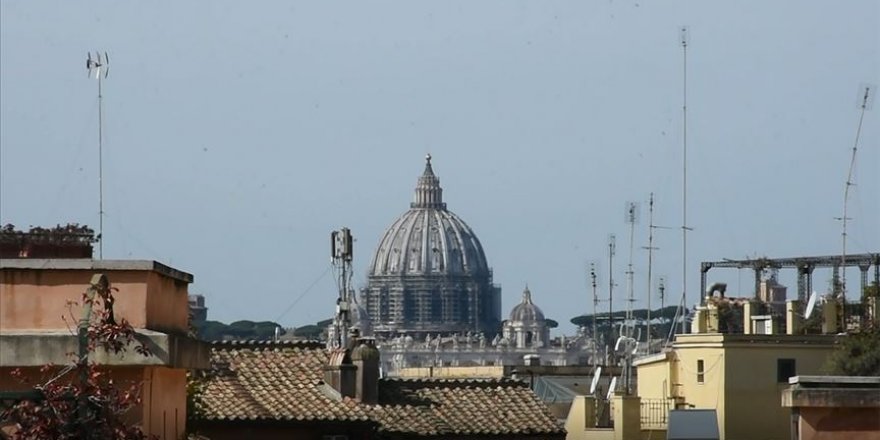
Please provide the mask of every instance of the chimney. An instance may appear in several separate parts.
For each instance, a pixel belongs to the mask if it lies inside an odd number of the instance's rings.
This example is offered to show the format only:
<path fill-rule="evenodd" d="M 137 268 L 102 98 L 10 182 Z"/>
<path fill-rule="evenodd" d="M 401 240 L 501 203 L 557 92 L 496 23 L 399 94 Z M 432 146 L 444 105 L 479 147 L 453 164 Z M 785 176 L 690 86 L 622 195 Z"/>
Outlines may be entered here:
<path fill-rule="evenodd" d="M 752 318 L 756 311 L 755 309 L 756 305 L 753 301 L 749 300 L 743 304 L 743 326 L 744 334 L 753 334 L 754 332 Z"/>
<path fill-rule="evenodd" d="M 790 300 L 786 302 L 786 334 L 791 335 L 800 333 L 802 321 L 801 316 L 799 312 L 800 308 L 800 301 L 796 300 Z"/>
<path fill-rule="evenodd" d="M 328 364 L 324 368 L 324 381 L 338 392 L 343 397 L 355 397 L 355 391 L 356 367 L 352 364 L 349 350 L 339 348 L 330 350 Z"/>
<path fill-rule="evenodd" d="M 378 388 L 380 356 L 379 350 L 376 348 L 375 339 L 371 338 L 360 338 L 357 347 L 352 350 L 351 358 L 356 369 L 355 388 L 355 396 L 358 401 L 365 404 L 374 404 L 378 403 Z"/>
<path fill-rule="evenodd" d="M 822 332 L 825 334 L 837 334 L 840 330 L 838 321 L 839 305 L 838 300 L 834 298 L 829 298 L 825 303 L 823 307 L 823 321 Z"/>

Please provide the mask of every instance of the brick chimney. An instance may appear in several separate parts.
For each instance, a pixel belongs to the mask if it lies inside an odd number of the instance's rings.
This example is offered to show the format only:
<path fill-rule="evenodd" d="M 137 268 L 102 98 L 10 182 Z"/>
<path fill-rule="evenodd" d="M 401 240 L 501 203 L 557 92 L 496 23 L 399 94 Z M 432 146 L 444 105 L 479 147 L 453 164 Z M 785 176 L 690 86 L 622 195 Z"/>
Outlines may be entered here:
<path fill-rule="evenodd" d="M 355 391 L 355 398 L 362 403 L 369 404 L 376 404 L 378 401 L 378 389 L 379 373 L 380 355 L 379 351 L 376 347 L 375 339 L 371 338 L 359 338 L 357 347 L 352 350 L 351 358 L 353 363 L 356 368 Z"/>

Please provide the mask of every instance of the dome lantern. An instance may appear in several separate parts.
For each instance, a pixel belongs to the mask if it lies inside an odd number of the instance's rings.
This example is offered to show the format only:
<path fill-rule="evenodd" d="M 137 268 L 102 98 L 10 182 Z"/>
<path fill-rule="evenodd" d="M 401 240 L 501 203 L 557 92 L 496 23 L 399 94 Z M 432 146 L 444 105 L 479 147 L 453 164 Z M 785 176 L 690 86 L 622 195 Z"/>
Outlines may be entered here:
<path fill-rule="evenodd" d="M 418 180 L 414 195 L 414 199 L 410 206 L 417 209 L 430 209 L 446 210 L 446 204 L 442 202 L 442 189 L 440 186 L 439 179 L 434 173 L 431 164 L 432 155 L 428 154 L 425 156 L 426 162 L 425 169 L 422 175 Z"/>

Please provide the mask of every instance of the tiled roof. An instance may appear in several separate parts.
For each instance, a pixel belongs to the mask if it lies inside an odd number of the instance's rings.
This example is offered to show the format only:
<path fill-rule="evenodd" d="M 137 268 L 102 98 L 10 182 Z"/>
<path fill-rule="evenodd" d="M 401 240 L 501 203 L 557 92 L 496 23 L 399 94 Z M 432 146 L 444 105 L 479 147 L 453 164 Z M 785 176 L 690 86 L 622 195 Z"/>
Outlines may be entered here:
<path fill-rule="evenodd" d="M 541 435 L 559 436 L 565 433 L 546 407 L 524 383 L 508 379 L 493 380 L 383 379 L 379 381 L 379 403 L 375 405 L 360 404 L 351 399 L 339 397 L 323 383 L 323 368 L 328 359 L 328 353 L 321 344 L 312 342 L 233 343 L 226 342 L 213 344 L 212 355 L 213 370 L 205 374 L 200 400 L 200 418 L 208 421 L 267 420 L 376 422 L 381 433 L 430 436 L 495 435 Z"/>
<path fill-rule="evenodd" d="M 322 344 L 311 342 L 278 342 L 268 343 L 244 341 L 215 343 L 212 347 L 212 370 L 206 374 L 198 404 L 201 418 L 205 420 L 286 420 L 369 421 L 367 413 L 352 399 L 337 399 L 323 387 L 323 366 L 327 363 L 328 355 Z"/>
<path fill-rule="evenodd" d="M 563 431 L 547 408 L 523 382 L 507 379 L 469 380 L 417 379 L 412 380 L 387 379 L 380 381 L 380 405 L 372 412 L 381 425 L 380 430 L 389 432 L 412 433 L 424 435 L 510 435 L 561 434 Z"/>

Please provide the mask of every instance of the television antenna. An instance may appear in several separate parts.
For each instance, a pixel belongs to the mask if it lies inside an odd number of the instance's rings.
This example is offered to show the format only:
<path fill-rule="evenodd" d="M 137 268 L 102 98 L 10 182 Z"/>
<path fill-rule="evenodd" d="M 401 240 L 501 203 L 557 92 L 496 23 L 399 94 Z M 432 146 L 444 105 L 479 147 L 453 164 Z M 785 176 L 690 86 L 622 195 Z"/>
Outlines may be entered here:
<path fill-rule="evenodd" d="M 638 220 L 638 216 L 639 206 L 637 202 L 626 202 L 625 219 L 626 223 L 630 225 L 629 244 L 629 251 L 628 268 L 626 273 L 627 277 L 627 284 L 628 294 L 626 316 L 626 323 L 627 327 L 635 326 L 635 322 L 633 314 L 633 303 L 635 302 L 634 293 L 634 280 L 633 261 L 634 239 L 634 230 Z M 631 328 L 627 331 L 631 333 Z"/>
<path fill-rule="evenodd" d="M 658 289 L 660 302 L 661 308 L 660 306 L 661 321 L 665 318 L 664 314 L 665 304 L 665 296 L 666 282 L 666 278 L 661 276 L 658 281 Z"/>
<path fill-rule="evenodd" d="M 612 397 L 616 389 L 617 383 L 618 382 L 617 377 L 613 377 L 610 383 L 608 391 L 606 395 L 606 400 L 610 400 Z"/>
<path fill-rule="evenodd" d="M 599 343 L 597 320 L 597 310 L 599 302 L 597 288 L 597 275 L 595 265 L 595 263 L 591 263 L 590 268 L 590 274 L 592 291 L 593 299 L 592 297 L 593 307 L 592 331 L 593 341 L 593 360 L 594 366 L 597 361 L 598 355 L 598 341 Z"/>
<path fill-rule="evenodd" d="M 847 179 L 845 186 L 843 208 L 843 216 L 837 219 L 842 221 L 842 239 L 841 270 L 842 272 L 840 281 L 836 286 L 837 293 L 841 301 L 842 319 L 842 325 L 845 330 L 846 327 L 846 256 L 847 234 L 847 221 L 851 219 L 847 216 L 848 198 L 851 186 L 855 185 L 853 181 L 853 175 L 856 162 L 857 149 L 860 137 L 864 115 L 869 106 L 872 96 L 871 92 L 872 88 L 870 85 L 862 85 L 859 90 L 860 102 L 860 115 L 855 137 Z"/>
<path fill-rule="evenodd" d="M 808 300 L 804 314 L 804 320 L 809 319 L 816 305 L 817 295 L 816 291 L 813 291 L 810 296 Z"/>
<path fill-rule="evenodd" d="M 687 106 L 687 49 L 689 41 L 689 30 L 687 26 L 680 27 L 680 41 L 683 52 L 683 102 L 682 106 L 683 126 L 682 146 L 683 150 L 682 161 L 683 164 L 682 169 L 683 173 L 682 186 L 682 223 L 681 227 L 682 235 L 682 296 L 676 313 L 676 317 L 684 313 L 679 309 L 687 307 L 687 232 L 693 229 L 688 226 L 687 217 Z M 682 319 L 680 332 L 684 334 L 684 319 Z"/>
<path fill-rule="evenodd" d="M 91 52 L 87 53 L 87 58 L 86 65 L 89 78 L 93 75 L 98 84 L 98 137 L 99 207 L 98 249 L 99 260 L 103 258 L 103 219 L 104 215 L 103 202 L 103 107 L 102 81 L 107 78 L 109 71 L 109 57 L 107 52 L 101 53 L 97 50 L 93 60 Z"/>
<path fill-rule="evenodd" d="M 614 327 L 613 308 L 613 289 L 614 285 L 613 274 L 613 261 L 616 251 L 616 236 L 610 233 L 608 241 L 609 273 L 609 335 L 613 334 Z"/>
<path fill-rule="evenodd" d="M 591 382 L 590 389 L 590 394 L 593 395 L 595 394 L 599 380 L 601 375 L 602 367 L 598 366 L 595 371 Z"/>

